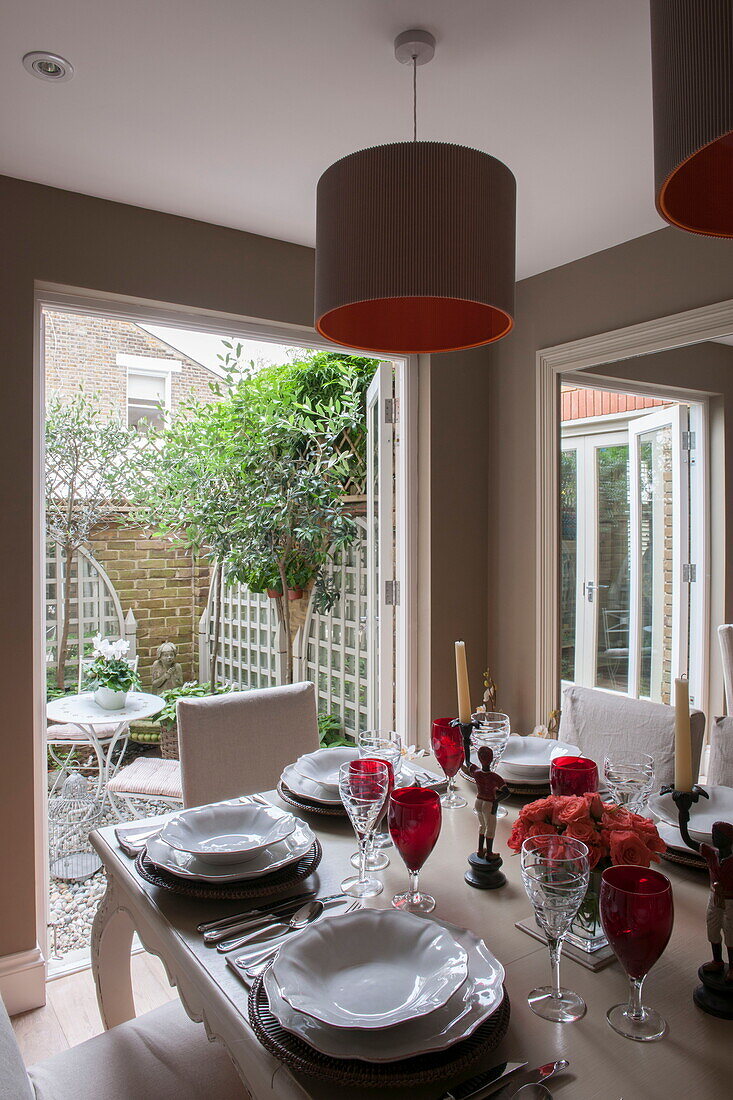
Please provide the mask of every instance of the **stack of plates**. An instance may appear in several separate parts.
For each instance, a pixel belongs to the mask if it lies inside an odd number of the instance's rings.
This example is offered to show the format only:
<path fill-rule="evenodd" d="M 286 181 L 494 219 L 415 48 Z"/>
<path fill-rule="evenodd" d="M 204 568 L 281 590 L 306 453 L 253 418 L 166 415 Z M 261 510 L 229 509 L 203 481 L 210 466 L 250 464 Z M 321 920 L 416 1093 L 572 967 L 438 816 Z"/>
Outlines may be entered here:
<path fill-rule="evenodd" d="M 511 784 L 542 787 L 548 786 L 550 779 L 550 764 L 552 759 L 559 756 L 579 756 L 583 755 L 577 746 L 555 740 L 530 735 L 524 736 L 512 734 L 509 738 L 505 752 L 496 770 Z M 475 751 L 471 758 L 473 763 L 480 767 Z"/>
<path fill-rule="evenodd" d="M 147 853 L 151 861 L 159 868 L 181 878 L 212 883 L 224 883 L 250 880 L 271 874 L 303 858 L 313 846 L 314 836 L 309 826 L 283 810 L 259 803 L 233 799 L 226 801 L 182 811 L 167 822 L 158 836 L 147 842 Z"/>
<path fill-rule="evenodd" d="M 339 770 L 342 764 L 359 758 L 359 750 L 355 747 L 336 747 L 320 749 L 302 756 L 294 763 L 284 769 L 281 780 L 285 788 L 297 797 L 327 807 L 338 807 L 342 805 L 339 790 Z M 422 786 L 441 787 L 445 782 L 444 777 L 436 775 L 403 758 L 399 765 L 395 779 L 397 786 L 411 785 L 418 778 Z"/>
<path fill-rule="evenodd" d="M 364 909 L 318 922 L 284 944 L 263 982 L 271 1010 L 281 1026 L 321 1053 L 339 1059 L 357 1059 L 369 1062 L 391 1062 L 445 1049 L 469 1037 L 502 1003 L 504 970 L 482 941 L 469 931 L 399 911 Z"/>
<path fill-rule="evenodd" d="M 691 806 L 688 830 L 691 839 L 700 843 L 712 844 L 712 826 L 717 821 L 733 821 L 733 788 L 722 786 L 704 786 L 708 799 L 700 797 L 699 801 Z M 679 830 L 677 809 L 670 793 L 651 796 L 647 807 L 655 820 L 659 834 L 670 849 L 693 856 L 692 850 L 686 846 Z"/>

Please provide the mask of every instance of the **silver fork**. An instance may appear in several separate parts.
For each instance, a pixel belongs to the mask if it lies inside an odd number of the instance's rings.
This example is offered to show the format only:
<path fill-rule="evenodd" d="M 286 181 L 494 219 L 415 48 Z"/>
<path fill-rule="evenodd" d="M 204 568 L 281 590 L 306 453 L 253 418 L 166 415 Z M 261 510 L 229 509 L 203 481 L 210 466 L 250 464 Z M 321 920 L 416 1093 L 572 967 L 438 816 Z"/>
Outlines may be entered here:
<path fill-rule="evenodd" d="M 299 932 L 293 932 L 286 934 L 282 937 L 264 953 L 258 956 L 257 961 L 246 966 L 245 961 L 252 958 L 251 952 L 234 960 L 234 965 L 249 978 L 254 978 L 263 973 L 269 963 L 275 959 L 284 943 L 303 933 L 304 929 Z M 356 898 L 341 915 L 345 915 L 361 908 L 361 902 Z M 319 923 L 322 918 L 318 918 L 313 924 Z"/>

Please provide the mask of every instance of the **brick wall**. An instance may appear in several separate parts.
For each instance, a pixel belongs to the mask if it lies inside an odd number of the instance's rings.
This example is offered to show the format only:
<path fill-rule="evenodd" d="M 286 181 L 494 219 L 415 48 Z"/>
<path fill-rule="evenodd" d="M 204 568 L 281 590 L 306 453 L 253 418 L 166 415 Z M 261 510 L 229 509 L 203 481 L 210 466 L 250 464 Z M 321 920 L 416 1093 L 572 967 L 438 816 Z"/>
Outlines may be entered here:
<path fill-rule="evenodd" d="M 203 401 L 215 400 L 209 388 L 209 382 L 216 381 L 216 376 L 204 366 L 188 358 L 133 323 L 113 318 L 71 314 L 45 310 L 45 363 L 46 395 L 70 398 L 79 393 L 80 386 L 88 394 L 97 394 L 102 412 L 107 416 L 127 420 L 127 368 L 117 364 L 117 354 L 124 354 L 171 360 L 181 363 L 181 372 L 171 372 L 171 406 L 173 411 L 187 398 L 195 397 Z"/>
<path fill-rule="evenodd" d="M 148 537 L 138 528 L 129 526 L 123 520 L 112 528 L 94 534 L 91 543 L 91 551 L 104 567 L 117 591 L 124 614 L 131 608 L 138 623 L 137 646 L 143 690 L 151 691 L 151 668 L 159 645 L 167 640 L 176 644 L 185 680 L 198 679 L 198 623 L 207 599 L 210 572 L 207 564 L 194 558 L 189 552 L 175 548 L 165 539 Z"/>

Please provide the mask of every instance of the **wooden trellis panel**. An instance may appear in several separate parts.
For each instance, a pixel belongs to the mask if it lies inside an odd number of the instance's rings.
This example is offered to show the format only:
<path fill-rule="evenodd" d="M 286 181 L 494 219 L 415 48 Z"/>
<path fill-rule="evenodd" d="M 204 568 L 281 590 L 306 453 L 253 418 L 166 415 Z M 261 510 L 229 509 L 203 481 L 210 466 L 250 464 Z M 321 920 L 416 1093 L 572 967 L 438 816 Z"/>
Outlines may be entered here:
<path fill-rule="evenodd" d="M 275 601 L 262 594 L 253 593 L 241 584 L 227 586 L 220 569 L 215 582 L 220 588 L 222 598 L 217 677 L 219 682 L 233 685 L 241 689 L 270 687 L 282 683 L 280 628 L 278 624 Z M 214 614 L 210 597 L 207 619 L 209 643 L 213 640 Z M 200 679 L 208 679 L 208 672 L 204 676 L 201 670 Z"/>

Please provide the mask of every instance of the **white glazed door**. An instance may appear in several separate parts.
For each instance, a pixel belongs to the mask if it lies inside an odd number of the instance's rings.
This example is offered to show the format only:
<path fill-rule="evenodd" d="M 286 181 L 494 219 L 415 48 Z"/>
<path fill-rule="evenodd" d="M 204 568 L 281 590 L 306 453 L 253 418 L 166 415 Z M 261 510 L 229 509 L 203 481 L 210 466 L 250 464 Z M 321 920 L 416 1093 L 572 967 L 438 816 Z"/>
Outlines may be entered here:
<path fill-rule="evenodd" d="M 395 568 L 395 464 L 394 460 L 396 405 L 394 391 L 394 367 L 392 363 L 381 362 L 367 393 L 367 537 L 368 613 L 366 626 L 369 658 L 368 719 L 370 728 L 395 729 L 395 607 L 399 597 Z"/>

